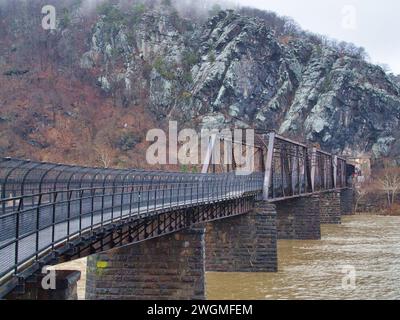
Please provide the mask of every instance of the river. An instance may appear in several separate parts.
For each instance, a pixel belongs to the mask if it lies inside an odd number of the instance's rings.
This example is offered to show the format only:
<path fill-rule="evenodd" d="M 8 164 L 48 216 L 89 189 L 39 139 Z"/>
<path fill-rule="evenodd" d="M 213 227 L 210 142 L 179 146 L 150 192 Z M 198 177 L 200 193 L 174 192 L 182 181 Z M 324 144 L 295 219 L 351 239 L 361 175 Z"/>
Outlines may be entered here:
<path fill-rule="evenodd" d="M 368 215 L 343 217 L 342 225 L 322 225 L 322 240 L 316 241 L 293 241 L 279 240 L 278 246 L 279 273 L 207 273 L 206 280 L 207 295 L 208 299 L 344 299 L 400 299 L 400 217 L 388 217 Z M 82 279 L 78 285 L 79 298 L 84 299 L 85 265 L 85 258 L 57 268 L 79 269 L 83 271 Z"/>

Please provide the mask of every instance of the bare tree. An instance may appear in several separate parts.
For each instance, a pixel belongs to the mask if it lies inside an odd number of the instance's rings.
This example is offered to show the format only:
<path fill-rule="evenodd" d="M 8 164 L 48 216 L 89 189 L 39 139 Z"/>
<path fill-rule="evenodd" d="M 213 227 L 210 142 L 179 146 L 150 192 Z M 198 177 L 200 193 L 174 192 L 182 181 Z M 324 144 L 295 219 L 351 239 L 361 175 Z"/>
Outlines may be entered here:
<path fill-rule="evenodd" d="M 400 190 L 400 167 L 391 167 L 387 166 L 379 172 L 377 179 L 379 185 L 382 190 L 386 193 L 388 202 L 388 206 L 390 207 L 394 204 L 397 194 Z"/>
<path fill-rule="evenodd" d="M 105 168 L 109 168 L 113 161 L 114 157 L 113 151 L 112 148 L 104 144 L 100 145 L 96 145 L 95 148 L 94 148 L 97 155 L 97 161 L 99 162 L 101 166 Z"/>
<path fill-rule="evenodd" d="M 355 212 L 358 212 L 359 206 L 362 200 L 363 200 L 376 190 L 376 186 L 373 182 L 369 181 L 364 182 L 356 184 L 355 191 Z"/>

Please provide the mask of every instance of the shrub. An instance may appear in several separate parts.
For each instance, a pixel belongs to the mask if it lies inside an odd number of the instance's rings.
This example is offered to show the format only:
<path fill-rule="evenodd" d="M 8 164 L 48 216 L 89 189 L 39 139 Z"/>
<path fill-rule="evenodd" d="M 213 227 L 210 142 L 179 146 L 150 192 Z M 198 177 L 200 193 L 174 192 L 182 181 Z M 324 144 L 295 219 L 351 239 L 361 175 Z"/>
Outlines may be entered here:
<path fill-rule="evenodd" d="M 165 61 L 160 57 L 159 57 L 154 61 L 154 65 L 153 66 L 158 73 L 163 77 L 169 80 L 173 80 L 176 78 L 175 74 L 171 65 Z"/>
<path fill-rule="evenodd" d="M 133 149 L 140 141 L 140 140 L 134 133 L 130 132 L 126 132 L 119 136 L 116 143 L 118 148 L 123 151 L 127 151 Z"/>
<path fill-rule="evenodd" d="M 400 216 L 400 204 L 395 203 L 388 208 L 381 210 L 380 214 L 382 215 L 391 216 Z"/>
<path fill-rule="evenodd" d="M 198 57 L 197 53 L 196 53 L 192 51 L 186 51 L 183 55 L 182 61 L 183 65 L 186 70 L 189 69 L 199 61 L 199 57 Z"/>
<path fill-rule="evenodd" d="M 68 9 L 66 8 L 64 8 L 62 12 L 62 15 L 60 19 L 60 26 L 63 30 L 64 29 L 70 26 L 71 22 L 70 14 Z"/>
<path fill-rule="evenodd" d="M 192 172 L 193 174 L 198 173 L 198 168 L 197 167 L 193 167 L 192 170 Z"/>
<path fill-rule="evenodd" d="M 183 76 L 183 80 L 189 83 L 192 83 L 193 81 L 192 73 L 190 71 L 186 71 L 188 72 L 185 72 Z"/>
<path fill-rule="evenodd" d="M 208 55 L 208 60 L 210 63 L 214 63 L 216 60 L 215 54 L 214 51 L 210 51 Z"/>
<path fill-rule="evenodd" d="M 129 21 L 131 25 L 135 25 L 139 23 L 142 16 L 145 13 L 146 9 L 145 5 L 143 4 L 135 4 L 131 11 L 130 18 L 130 20 Z"/>
<path fill-rule="evenodd" d="M 3 73 L 4 75 L 9 76 L 20 76 L 25 74 L 29 72 L 30 71 L 26 69 L 22 70 L 17 69 L 14 69 L 7 71 Z"/>
<path fill-rule="evenodd" d="M 191 92 L 186 91 L 182 92 L 181 97 L 186 100 L 192 97 L 192 94 L 190 93 Z"/>
<path fill-rule="evenodd" d="M 120 9 L 116 6 L 108 2 L 104 2 L 104 3 L 98 5 L 96 9 L 98 14 L 104 16 L 104 21 L 107 23 L 119 23 L 123 21 L 124 20 L 124 16 Z"/>

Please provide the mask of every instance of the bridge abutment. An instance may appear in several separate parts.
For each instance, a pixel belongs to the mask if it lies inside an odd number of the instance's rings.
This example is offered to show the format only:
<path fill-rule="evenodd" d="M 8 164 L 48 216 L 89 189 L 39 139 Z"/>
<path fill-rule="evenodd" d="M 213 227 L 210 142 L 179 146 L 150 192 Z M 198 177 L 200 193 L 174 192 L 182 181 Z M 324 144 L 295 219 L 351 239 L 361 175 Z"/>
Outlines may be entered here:
<path fill-rule="evenodd" d="M 276 217 L 276 210 L 275 205 L 261 201 L 256 203 L 253 210 L 247 214 L 242 215 L 208 223 L 206 229 L 206 270 L 216 272 L 277 272 L 277 240 Z"/>
<path fill-rule="evenodd" d="M 277 221 L 278 239 L 295 240 L 318 240 L 321 238 L 320 219 L 320 200 L 318 196 L 312 194 L 312 196 L 289 199 L 284 201 L 276 202 L 277 212 Z"/>
<path fill-rule="evenodd" d="M 200 300 L 205 299 L 204 228 L 195 228 L 181 231 L 177 233 L 111 250 L 88 258 L 86 289 L 86 299 L 115 299 L 146 300 L 159 299 Z"/>
<path fill-rule="evenodd" d="M 350 215 L 354 214 L 354 190 L 349 188 L 341 190 L 340 198 L 341 204 L 341 214 L 344 215 Z"/>
<path fill-rule="evenodd" d="M 331 192 L 327 192 L 319 194 L 320 200 L 321 224 L 341 224 L 341 191 L 332 191 Z"/>

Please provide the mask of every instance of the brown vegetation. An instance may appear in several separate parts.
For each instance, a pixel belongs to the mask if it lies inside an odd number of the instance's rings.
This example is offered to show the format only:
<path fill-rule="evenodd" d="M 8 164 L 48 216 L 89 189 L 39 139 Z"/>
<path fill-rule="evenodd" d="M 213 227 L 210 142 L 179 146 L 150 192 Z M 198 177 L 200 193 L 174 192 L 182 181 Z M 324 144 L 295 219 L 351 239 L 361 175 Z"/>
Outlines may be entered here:
<path fill-rule="evenodd" d="M 8 156 L 36 160 L 97 166 L 130 167 L 143 167 L 147 145 L 144 134 L 149 128 L 159 127 L 155 116 L 148 111 L 145 101 L 124 108 L 116 104 L 116 97 L 112 94 L 106 94 L 98 87 L 94 85 L 100 71 L 95 69 L 87 71 L 80 68 L 80 58 L 87 50 L 88 38 L 96 15 L 90 15 L 76 18 L 80 20 L 63 35 L 63 31 L 51 33 L 42 30 L 40 22 L 40 8 L 44 1 L 36 2 L 28 2 L 24 5 L 14 6 L 12 0 L 0 7 L 0 98 L 0 156 Z M 59 9 L 71 3 L 66 1 L 58 0 L 53 2 Z M 15 28 L 11 29 L 15 15 L 22 16 Z M 35 19 L 31 15 L 32 11 L 38 13 Z"/>
<path fill-rule="evenodd" d="M 391 216 L 400 216 L 400 204 L 396 203 L 394 204 L 389 208 L 384 211 L 383 214 Z"/>
<path fill-rule="evenodd" d="M 386 215 L 400 215 L 400 209 L 399 195 L 400 191 L 400 167 L 395 166 L 385 163 L 383 168 L 375 171 L 375 172 L 370 179 L 362 183 L 357 184 L 356 191 L 356 199 L 355 210 L 356 212 L 360 211 L 360 207 L 370 207 L 379 212 Z"/>

